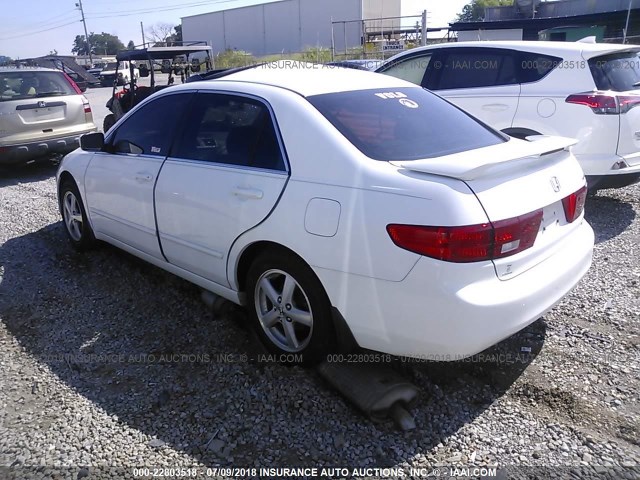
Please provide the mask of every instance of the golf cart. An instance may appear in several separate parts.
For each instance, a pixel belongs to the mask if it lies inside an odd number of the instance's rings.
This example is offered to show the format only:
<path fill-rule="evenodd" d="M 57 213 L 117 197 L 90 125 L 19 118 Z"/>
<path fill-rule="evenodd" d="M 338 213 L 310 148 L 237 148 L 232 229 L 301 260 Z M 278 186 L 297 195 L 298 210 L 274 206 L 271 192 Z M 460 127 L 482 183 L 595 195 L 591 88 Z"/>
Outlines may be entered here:
<path fill-rule="evenodd" d="M 116 59 L 118 67 L 124 64 L 129 65 L 129 72 L 125 72 L 120 76 L 129 80 L 122 89 L 118 88 L 118 69 L 116 71 L 112 95 L 105 106 L 112 112 L 104 118 L 103 129 L 105 134 L 119 119 L 136 105 L 155 92 L 173 84 L 177 75 L 184 84 L 192 72 L 205 72 L 211 70 L 213 66 L 212 48 L 204 42 L 174 42 L 172 46 L 156 46 L 118 52 Z M 154 67 L 159 64 L 171 66 L 167 75 L 158 73 Z"/>

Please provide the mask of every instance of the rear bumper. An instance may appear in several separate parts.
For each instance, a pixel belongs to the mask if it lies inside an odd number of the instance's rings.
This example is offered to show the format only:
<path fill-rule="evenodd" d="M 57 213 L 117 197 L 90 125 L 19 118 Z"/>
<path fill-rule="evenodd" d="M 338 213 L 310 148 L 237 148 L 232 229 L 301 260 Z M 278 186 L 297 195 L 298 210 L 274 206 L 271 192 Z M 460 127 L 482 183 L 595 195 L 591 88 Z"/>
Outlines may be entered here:
<path fill-rule="evenodd" d="M 592 176 L 586 175 L 589 190 L 595 191 L 596 190 L 618 188 L 622 188 L 640 182 L 640 171 L 633 173 L 627 173 L 623 172 L 614 175 Z"/>
<path fill-rule="evenodd" d="M 593 190 L 613 188 L 621 188 L 640 182 L 640 153 L 622 156 L 614 155 L 585 155 L 575 154 L 586 176 L 589 189 Z"/>
<path fill-rule="evenodd" d="M 94 128 L 89 130 L 71 135 L 24 144 L 4 146 L 0 146 L 0 165 L 5 165 L 18 164 L 53 154 L 65 154 L 70 152 L 79 147 L 79 137 L 85 134 L 98 131 Z"/>
<path fill-rule="evenodd" d="M 584 222 L 558 245 L 553 255 L 534 267 L 507 281 L 498 280 L 491 262 L 472 264 L 451 264 L 422 257 L 402 282 L 383 281 L 323 270 L 316 270 L 332 302 L 344 317 L 358 344 L 362 347 L 395 355 L 439 361 L 454 361 L 476 354 L 519 331 L 539 318 L 556 305 L 580 281 L 591 265 L 594 237 L 593 229 Z"/>
<path fill-rule="evenodd" d="M 575 154 L 587 178 L 589 189 L 619 188 L 636 183 L 640 180 L 640 159 L 639 154 L 625 156 L 611 155 L 585 155 Z"/>

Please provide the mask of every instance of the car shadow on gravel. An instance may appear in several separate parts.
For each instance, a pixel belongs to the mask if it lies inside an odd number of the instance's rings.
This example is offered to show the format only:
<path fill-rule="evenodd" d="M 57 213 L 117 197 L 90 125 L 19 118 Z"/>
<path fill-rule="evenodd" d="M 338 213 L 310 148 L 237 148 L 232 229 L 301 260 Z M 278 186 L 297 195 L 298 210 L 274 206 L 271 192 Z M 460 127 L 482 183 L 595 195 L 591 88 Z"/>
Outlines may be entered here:
<path fill-rule="evenodd" d="M 199 288 L 106 245 L 86 254 L 76 253 L 68 244 L 60 222 L 26 235 L 10 239 L 0 247 L 0 319 L 23 348 L 72 390 L 67 394 L 84 396 L 118 423 L 147 435 L 140 442 L 161 452 L 169 446 L 208 465 L 261 466 L 329 466 L 392 467 L 417 456 L 435 456 L 441 443 L 481 414 L 512 385 L 542 348 L 547 325 L 541 320 L 497 346 L 467 361 L 434 364 L 395 362 L 422 391 L 413 411 L 418 428 L 405 434 L 396 430 L 392 423 L 372 424 L 338 395 L 312 370 L 261 361 L 250 334 L 237 322 L 215 317 L 201 300 Z M 30 401 L 39 402 L 43 411 L 47 411 L 47 394 L 33 389 Z"/>
<path fill-rule="evenodd" d="M 632 204 L 607 195 L 607 191 L 601 191 L 595 196 L 588 197 L 585 207 L 585 217 L 595 232 L 595 243 L 597 244 L 605 242 L 614 238 L 623 233 L 635 221 L 636 214 Z"/>
<path fill-rule="evenodd" d="M 4 167 L 0 166 L 0 188 L 23 183 L 39 182 L 55 176 L 59 162 L 51 160 L 42 160 L 34 163 L 9 167 Z"/>

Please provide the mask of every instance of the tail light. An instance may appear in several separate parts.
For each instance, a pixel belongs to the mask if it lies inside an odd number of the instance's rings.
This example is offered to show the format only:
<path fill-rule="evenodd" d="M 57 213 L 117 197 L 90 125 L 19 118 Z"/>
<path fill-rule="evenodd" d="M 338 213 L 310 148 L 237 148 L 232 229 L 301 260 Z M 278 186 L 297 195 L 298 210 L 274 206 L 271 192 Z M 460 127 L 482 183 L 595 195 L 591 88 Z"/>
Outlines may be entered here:
<path fill-rule="evenodd" d="M 583 211 L 586 200 L 587 192 L 587 187 L 583 186 L 581 189 L 564 198 L 562 201 L 565 214 L 567 222 L 571 223 L 580 217 Z"/>
<path fill-rule="evenodd" d="M 605 115 L 608 114 L 622 114 L 626 113 L 633 107 L 640 105 L 640 95 L 618 96 L 611 94 L 595 92 L 574 94 L 566 98 L 565 102 L 573 104 L 584 105 L 590 107 L 595 114 Z"/>
<path fill-rule="evenodd" d="M 640 106 L 640 95 L 634 95 L 630 96 L 619 96 L 618 99 L 621 113 L 625 113 L 637 106 Z"/>
<path fill-rule="evenodd" d="M 81 90 L 75 82 L 67 73 L 63 72 L 62 72 L 64 76 L 69 83 L 77 94 L 82 94 L 82 92 Z"/>
<path fill-rule="evenodd" d="M 88 101 L 85 100 L 83 103 L 84 111 L 85 114 L 90 113 L 92 112 L 91 107 Z"/>
<path fill-rule="evenodd" d="M 514 255 L 531 247 L 535 243 L 543 215 L 542 209 L 528 214 L 513 218 L 496 222 L 468 226 L 448 227 L 405 225 L 392 224 L 387 226 L 387 231 L 393 242 L 401 248 L 426 256 L 440 260 L 458 263 L 466 263 L 497 259 Z"/>

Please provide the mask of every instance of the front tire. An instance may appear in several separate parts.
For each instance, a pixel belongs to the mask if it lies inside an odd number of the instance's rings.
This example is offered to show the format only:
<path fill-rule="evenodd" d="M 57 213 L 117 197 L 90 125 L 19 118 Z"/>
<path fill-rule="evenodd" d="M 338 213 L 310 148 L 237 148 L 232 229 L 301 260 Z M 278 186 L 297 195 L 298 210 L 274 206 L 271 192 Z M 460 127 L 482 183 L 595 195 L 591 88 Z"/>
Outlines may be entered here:
<path fill-rule="evenodd" d="M 261 341 L 268 350 L 284 363 L 317 363 L 335 346 L 335 335 L 332 322 L 330 303 L 322 285 L 310 267 L 299 258 L 289 253 L 278 250 L 271 250 L 257 258 L 250 268 L 247 276 L 246 289 L 249 313 L 254 327 Z"/>
<path fill-rule="evenodd" d="M 62 182 L 59 195 L 61 212 L 66 233 L 72 246 L 78 250 L 82 251 L 87 250 L 95 246 L 96 240 L 92 229 L 89 223 L 83 203 L 78 189 L 75 183 L 71 180 L 67 179 Z"/>

